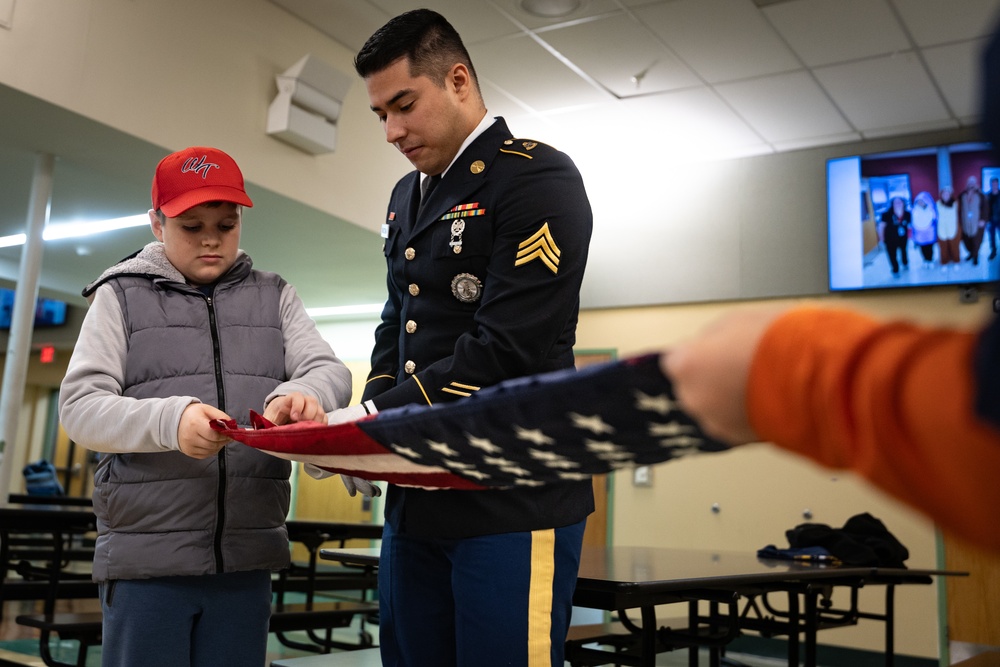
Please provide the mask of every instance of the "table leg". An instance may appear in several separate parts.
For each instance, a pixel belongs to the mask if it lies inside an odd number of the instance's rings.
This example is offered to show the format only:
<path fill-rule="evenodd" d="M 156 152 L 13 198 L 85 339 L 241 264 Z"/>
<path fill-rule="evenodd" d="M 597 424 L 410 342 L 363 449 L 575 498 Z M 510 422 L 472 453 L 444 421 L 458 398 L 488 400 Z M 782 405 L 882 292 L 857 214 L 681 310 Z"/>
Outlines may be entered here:
<path fill-rule="evenodd" d="M 799 600 L 799 593 L 795 590 L 788 590 L 788 663 L 789 667 L 798 667 L 799 663 L 799 625 L 800 621 Z"/>
<path fill-rule="evenodd" d="M 713 600 L 709 602 L 709 617 L 708 630 L 710 635 L 714 634 L 716 627 L 716 622 L 719 616 L 718 612 L 719 606 L 717 601 Z M 709 647 L 709 667 L 720 667 L 720 658 L 722 649 L 719 646 L 713 645 Z"/>
<path fill-rule="evenodd" d="M 699 620 L 699 603 L 696 599 L 689 601 L 689 628 L 697 628 Z M 693 645 L 688 648 L 688 661 L 689 667 L 698 667 L 699 663 L 699 649 L 697 645 Z"/>
<path fill-rule="evenodd" d="M 642 624 L 641 646 L 639 660 L 640 667 L 655 667 L 657 643 L 657 623 L 655 611 L 655 606 L 645 606 L 641 608 Z"/>
<path fill-rule="evenodd" d="M 805 625 L 805 652 L 804 661 L 805 667 L 815 667 L 817 658 L 817 625 L 818 621 L 817 616 L 817 600 L 820 593 L 810 585 L 805 592 L 804 627 Z"/>
<path fill-rule="evenodd" d="M 886 584 L 886 591 L 885 614 L 885 661 L 886 667 L 894 667 L 894 584 Z"/>

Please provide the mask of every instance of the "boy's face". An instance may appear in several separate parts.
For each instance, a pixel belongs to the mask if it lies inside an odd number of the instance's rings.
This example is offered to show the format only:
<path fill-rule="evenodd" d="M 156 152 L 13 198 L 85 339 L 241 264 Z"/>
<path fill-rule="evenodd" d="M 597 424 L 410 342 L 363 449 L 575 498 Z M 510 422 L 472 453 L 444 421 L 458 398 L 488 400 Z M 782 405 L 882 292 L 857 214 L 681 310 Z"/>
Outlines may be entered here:
<path fill-rule="evenodd" d="M 157 240 L 163 242 L 167 258 L 192 285 L 205 285 L 213 283 L 233 265 L 238 254 L 241 228 L 241 206 L 230 202 L 215 202 L 196 206 L 173 218 L 165 218 L 162 223 L 154 210 L 150 210 L 149 214 L 153 233 Z"/>

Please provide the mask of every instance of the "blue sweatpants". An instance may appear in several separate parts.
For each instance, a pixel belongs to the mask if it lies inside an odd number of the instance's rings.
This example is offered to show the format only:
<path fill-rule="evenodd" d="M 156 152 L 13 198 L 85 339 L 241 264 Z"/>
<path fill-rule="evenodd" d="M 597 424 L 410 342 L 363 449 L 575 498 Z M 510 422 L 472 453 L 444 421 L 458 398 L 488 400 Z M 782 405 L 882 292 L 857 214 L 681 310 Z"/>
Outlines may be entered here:
<path fill-rule="evenodd" d="M 455 539 L 418 538 L 394 532 L 388 524 L 384 529 L 379 568 L 379 626 L 383 667 L 561 667 L 564 663 L 564 644 L 569 625 L 585 521 L 563 528 Z"/>
<path fill-rule="evenodd" d="M 250 571 L 215 575 L 165 577 L 137 580 L 118 580 L 101 584 L 100 591 L 103 618 L 102 667 L 263 667 L 265 663 L 271 600 L 271 575 L 269 571 Z"/>

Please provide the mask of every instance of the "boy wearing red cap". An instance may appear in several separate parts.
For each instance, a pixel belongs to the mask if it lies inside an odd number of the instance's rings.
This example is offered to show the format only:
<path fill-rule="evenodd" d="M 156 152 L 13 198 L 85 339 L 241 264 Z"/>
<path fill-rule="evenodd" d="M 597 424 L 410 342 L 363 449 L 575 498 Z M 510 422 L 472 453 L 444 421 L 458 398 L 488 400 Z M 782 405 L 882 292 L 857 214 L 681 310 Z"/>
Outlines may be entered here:
<path fill-rule="evenodd" d="M 294 289 L 278 275 L 253 269 L 251 259 L 239 247 L 243 207 L 252 207 L 239 167 L 229 155 L 211 147 L 191 147 L 163 158 L 153 177 L 150 222 L 156 241 L 111 268 L 82 291 L 91 303 L 60 391 L 60 419 L 71 439 L 103 455 L 95 475 L 94 508 L 98 521 L 93 573 L 99 585 L 103 617 L 103 666 L 264 665 L 271 597 L 271 571 L 288 566 L 289 554 L 285 520 L 289 507 L 289 463 L 227 440 L 209 427 L 211 418 L 246 420 L 252 408 L 276 423 L 317 418 L 348 403 L 351 393 L 351 374 L 319 334 Z"/>

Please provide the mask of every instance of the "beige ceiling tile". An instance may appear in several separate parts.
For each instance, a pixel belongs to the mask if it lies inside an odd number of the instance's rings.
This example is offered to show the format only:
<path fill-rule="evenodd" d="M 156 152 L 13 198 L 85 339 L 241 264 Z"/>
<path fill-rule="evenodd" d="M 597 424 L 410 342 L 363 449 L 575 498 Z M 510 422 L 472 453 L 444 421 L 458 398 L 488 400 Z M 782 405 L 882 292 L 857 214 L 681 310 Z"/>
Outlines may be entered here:
<path fill-rule="evenodd" d="M 769 142 L 782 142 L 797 141 L 816 136 L 833 136 L 853 130 L 824 92 L 807 72 L 796 72 L 719 85 L 716 89 L 748 124 L 753 127 Z"/>
<path fill-rule="evenodd" d="M 630 17 L 620 13 L 607 18 L 579 23 L 542 33 L 540 37 L 575 64 L 618 96 L 623 97 L 701 85 L 701 81 L 646 28 Z"/>
<path fill-rule="evenodd" d="M 607 99 L 610 95 L 583 77 L 526 35 L 487 42 L 469 47 L 470 53 L 476 66 L 479 77 L 506 91 L 532 109 L 543 111 L 599 102 Z"/>
<path fill-rule="evenodd" d="M 792 70 L 800 67 L 799 61 L 751 2 L 744 0 L 677 0 L 673 2 L 637 7 L 633 12 L 673 49 L 682 61 L 702 78 L 711 83 L 729 81 Z"/>
<path fill-rule="evenodd" d="M 895 126 L 906 126 L 949 119 L 949 115 L 931 81 L 915 53 L 909 52 L 885 57 L 820 68 L 815 71 L 818 80 L 853 126 L 862 131 L 874 130 Z"/>
<path fill-rule="evenodd" d="M 1000 0 L 948 0 L 946 4 L 940 0 L 893 0 L 893 4 L 897 9 L 902 20 L 918 46 L 925 46 L 947 44 L 953 42 L 984 37 L 990 34 L 1000 20 Z"/>
<path fill-rule="evenodd" d="M 887 4 L 882 0 L 797 0 L 764 7 L 762 11 L 772 24 L 807 66 L 816 66 L 844 62 L 911 49 L 909 40 Z"/>

